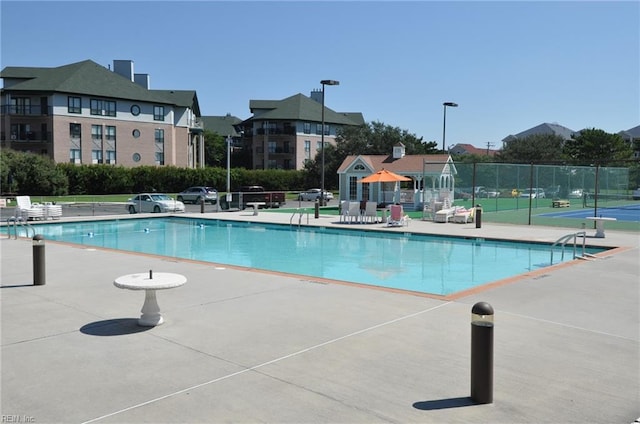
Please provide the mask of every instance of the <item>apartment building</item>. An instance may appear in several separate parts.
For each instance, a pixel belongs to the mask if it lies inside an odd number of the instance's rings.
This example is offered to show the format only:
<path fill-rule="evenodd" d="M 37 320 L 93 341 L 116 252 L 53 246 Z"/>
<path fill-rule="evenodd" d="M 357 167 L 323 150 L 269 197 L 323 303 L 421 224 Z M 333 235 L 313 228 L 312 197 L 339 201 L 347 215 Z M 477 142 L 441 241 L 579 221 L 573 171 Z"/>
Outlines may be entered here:
<path fill-rule="evenodd" d="M 324 106 L 324 129 L 322 127 L 322 90 L 313 90 L 310 98 L 300 93 L 281 100 L 250 100 L 250 111 L 253 116 L 239 124 L 242 131 L 244 148 L 252 151 L 253 169 L 303 169 L 305 160 L 313 159 L 321 147 L 324 132 L 324 144 L 335 144 L 336 133 L 344 126 L 357 126 L 365 123 L 363 115 L 357 112 L 336 112 Z"/>
<path fill-rule="evenodd" d="M 89 60 L 52 68 L 34 67 L 6 67 L 0 73 L 2 80 L 0 122 L 0 147 L 43 154 L 58 162 L 69 162 L 77 164 L 116 164 L 128 167 L 147 165 L 190 167 L 204 167 L 204 138 L 196 92 L 188 90 L 150 90 L 148 74 L 135 74 L 132 60 L 114 60 L 112 70 Z"/>

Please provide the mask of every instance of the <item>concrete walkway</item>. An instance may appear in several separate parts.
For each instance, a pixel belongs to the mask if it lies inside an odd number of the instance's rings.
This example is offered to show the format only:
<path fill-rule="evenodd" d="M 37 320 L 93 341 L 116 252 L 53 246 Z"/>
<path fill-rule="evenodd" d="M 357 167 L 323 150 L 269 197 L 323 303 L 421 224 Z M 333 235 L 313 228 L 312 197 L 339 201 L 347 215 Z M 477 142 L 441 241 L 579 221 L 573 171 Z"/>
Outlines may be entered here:
<path fill-rule="evenodd" d="M 554 268 L 452 300 L 323 282 L 202 263 L 46 242 L 46 286 L 33 286 L 31 239 L 1 239 L 1 422 L 72 423 L 259 423 L 631 423 L 640 416 L 639 236 L 607 230 L 605 239 L 587 239 L 592 244 L 623 247 L 598 258 Z M 474 405 L 470 400 L 470 310 L 477 301 L 488 301 L 495 309 L 494 404 Z M 137 326 L 143 294 L 113 287 L 116 276 L 150 270 L 186 275 L 186 286 L 157 293 L 166 323 L 153 329 Z M 413 220 L 408 227 L 386 229 L 381 224 L 369 224 L 366 228 L 509 239 L 552 241 L 576 229 L 496 225 L 440 224 Z M 205 218 L 297 223 L 298 218 L 282 213 L 244 211 L 193 215 Z M 337 216 L 309 217 L 309 225 L 339 226 Z"/>

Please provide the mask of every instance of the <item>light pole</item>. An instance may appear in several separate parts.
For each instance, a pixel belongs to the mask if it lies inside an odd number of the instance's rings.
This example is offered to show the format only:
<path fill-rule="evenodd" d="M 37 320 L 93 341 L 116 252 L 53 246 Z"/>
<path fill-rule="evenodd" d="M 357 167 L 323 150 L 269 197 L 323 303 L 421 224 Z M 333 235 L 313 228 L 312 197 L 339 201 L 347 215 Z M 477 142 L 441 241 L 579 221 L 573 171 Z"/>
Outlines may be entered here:
<path fill-rule="evenodd" d="M 447 107 L 458 107 L 458 104 L 453 102 L 444 102 L 443 105 L 444 110 L 443 127 L 442 147 L 443 153 L 446 152 L 445 147 L 446 126 L 446 113 Z"/>
<path fill-rule="evenodd" d="M 325 123 L 325 85 L 339 85 L 339 81 L 333 80 L 321 80 L 320 82 L 322 85 L 322 104 L 321 119 L 322 123 L 321 132 L 321 189 L 319 201 L 319 204 L 323 206 L 325 205 L 325 164 L 324 145 Z"/>

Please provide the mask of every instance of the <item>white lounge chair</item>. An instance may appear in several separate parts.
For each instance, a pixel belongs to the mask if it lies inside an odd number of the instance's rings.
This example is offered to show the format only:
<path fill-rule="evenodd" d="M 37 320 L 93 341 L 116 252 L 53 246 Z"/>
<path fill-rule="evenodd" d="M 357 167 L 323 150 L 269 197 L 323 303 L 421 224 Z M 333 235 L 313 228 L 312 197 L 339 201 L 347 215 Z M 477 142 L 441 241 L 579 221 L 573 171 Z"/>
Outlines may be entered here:
<path fill-rule="evenodd" d="M 474 209 L 473 207 L 469 209 L 461 209 L 457 211 L 454 215 L 452 219 L 452 222 L 457 223 L 466 223 L 473 222 L 474 218 L 475 207 Z"/>
<path fill-rule="evenodd" d="M 31 204 L 30 196 L 16 196 L 16 208 L 15 212 L 16 216 L 26 220 L 33 219 L 31 220 L 44 219 L 45 217 L 45 210 L 44 206 L 36 203 Z"/>
<path fill-rule="evenodd" d="M 60 205 L 54 204 L 50 202 L 45 202 L 43 206 L 44 206 L 45 212 L 45 219 L 60 219 L 62 215 L 62 206 Z"/>
<path fill-rule="evenodd" d="M 408 217 L 404 213 L 402 205 L 390 205 L 390 215 L 387 221 L 387 226 L 403 226 L 408 225 Z"/>
<path fill-rule="evenodd" d="M 435 213 L 434 217 L 434 221 L 438 223 L 447 223 L 454 216 L 456 212 L 456 208 L 445 208 L 447 209 L 442 209 Z"/>

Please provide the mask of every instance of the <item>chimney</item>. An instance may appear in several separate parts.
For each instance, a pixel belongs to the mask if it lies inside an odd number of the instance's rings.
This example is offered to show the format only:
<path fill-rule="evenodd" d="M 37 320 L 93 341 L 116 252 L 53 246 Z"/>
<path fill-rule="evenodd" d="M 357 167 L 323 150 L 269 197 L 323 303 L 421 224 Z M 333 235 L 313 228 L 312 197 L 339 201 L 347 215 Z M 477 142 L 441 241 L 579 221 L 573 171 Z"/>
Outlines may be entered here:
<path fill-rule="evenodd" d="M 322 104 L 322 90 L 320 89 L 315 89 L 311 91 L 310 97 L 311 99 L 316 101 L 321 104 Z"/>
<path fill-rule="evenodd" d="M 150 89 L 150 78 L 149 74 L 143 74 L 135 73 L 134 76 L 134 82 L 139 85 L 146 89 Z"/>
<path fill-rule="evenodd" d="M 133 82 L 134 80 L 134 66 L 132 60 L 113 60 L 113 71 L 118 74 L 128 79 Z"/>

